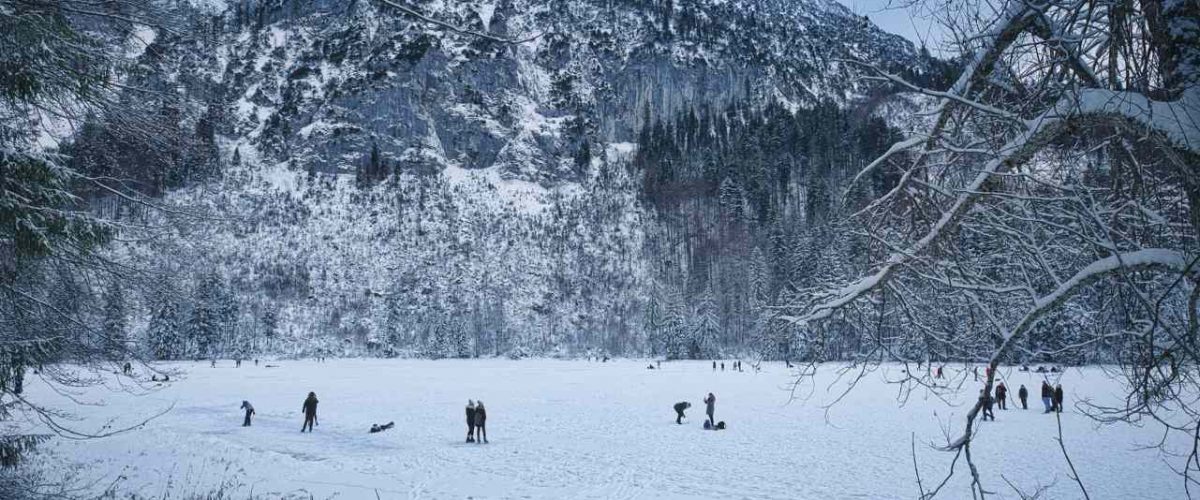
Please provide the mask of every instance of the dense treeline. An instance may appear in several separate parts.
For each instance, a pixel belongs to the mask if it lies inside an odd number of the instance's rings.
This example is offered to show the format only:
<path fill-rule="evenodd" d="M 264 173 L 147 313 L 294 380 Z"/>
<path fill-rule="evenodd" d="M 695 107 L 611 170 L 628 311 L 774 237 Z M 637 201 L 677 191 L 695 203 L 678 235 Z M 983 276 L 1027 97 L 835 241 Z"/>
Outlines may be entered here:
<path fill-rule="evenodd" d="M 862 263 L 868 246 L 850 232 L 834 226 L 850 200 L 842 199 L 850 176 L 881 153 L 898 135 L 877 117 L 827 104 L 792 112 L 774 103 L 763 107 L 736 105 L 723 110 L 689 112 L 670 123 L 658 122 L 641 132 L 634 166 L 642 175 L 641 198 L 656 213 L 658 222 L 647 242 L 646 256 L 653 264 L 653 288 L 645 320 L 655 353 L 673 357 L 712 357 L 724 351 L 763 352 L 769 356 L 803 356 L 798 335 L 772 322 L 773 307 L 787 295 L 811 285 L 820 274 L 823 281 L 845 275 L 850 266 Z M 855 191 L 858 197 L 887 189 L 896 181 L 883 170 L 866 180 L 867 188 Z M 851 348 L 839 343 L 825 347 L 841 352 Z"/>

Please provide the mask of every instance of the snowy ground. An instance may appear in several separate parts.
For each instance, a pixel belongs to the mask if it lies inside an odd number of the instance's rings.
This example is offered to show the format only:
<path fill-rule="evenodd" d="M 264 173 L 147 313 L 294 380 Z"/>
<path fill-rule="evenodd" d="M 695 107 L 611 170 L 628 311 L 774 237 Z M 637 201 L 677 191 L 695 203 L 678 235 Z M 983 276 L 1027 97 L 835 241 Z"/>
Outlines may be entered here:
<path fill-rule="evenodd" d="M 646 361 L 370 360 L 327 361 L 277 361 L 278 367 L 233 366 L 232 362 L 166 365 L 186 372 L 170 385 L 140 398 L 98 387 L 87 390 L 84 399 L 104 401 L 78 427 L 130 424 L 173 405 L 171 411 L 135 431 L 96 441 L 57 440 L 43 446 L 57 470 L 72 462 L 100 485 L 121 478 L 120 491 L 172 498 L 210 491 L 232 481 L 236 496 L 378 498 L 754 498 L 803 499 L 917 497 L 910 443 L 914 433 L 922 478 L 926 485 L 942 480 L 953 455 L 932 449 L 928 443 L 945 443 L 943 425 L 959 428 L 966 409 L 917 393 L 901 405 L 896 386 L 883 383 L 884 370 L 868 376 L 856 390 L 826 413 L 824 407 L 839 391 L 826 391 L 836 371 L 826 367 L 817 385 L 801 388 L 807 399 L 789 402 L 789 371 L 779 364 L 766 365 L 761 373 L 712 372 L 708 362 L 663 363 L 663 370 L 645 370 Z M 1032 393 L 1030 410 L 996 411 L 998 421 L 983 423 L 974 451 L 986 487 L 1006 498 L 1017 498 L 1000 475 L 1029 492 L 1039 486 L 1052 485 L 1042 498 L 1079 498 L 1056 442 L 1054 419 L 1038 410 L 1038 375 L 1005 370 L 1013 397 L 1022 382 Z M 1164 465 L 1160 453 L 1135 449 L 1158 441 L 1158 427 L 1096 426 L 1073 409 L 1062 416 L 1068 449 L 1093 498 L 1180 498 L 1183 482 Z M 1062 376 L 1069 407 L 1084 397 L 1111 399 L 1120 387 L 1096 369 L 1072 370 Z M 464 444 L 463 408 L 468 398 L 483 399 L 489 411 L 489 445 Z M 319 426 L 313 434 L 300 434 L 302 400 L 310 389 L 320 397 Z M 702 431 L 704 394 L 717 394 L 717 419 L 729 422 L 729 431 Z M 967 471 L 960 465 L 941 498 L 968 498 Z M 64 400 L 39 382 L 27 390 L 33 400 L 68 408 Z M 238 405 L 248 398 L 259 411 L 253 427 L 243 429 Z M 671 404 L 682 399 L 693 403 L 685 425 L 675 426 Z M 395 421 L 396 428 L 382 434 L 367 434 L 371 423 Z M 960 394 L 978 391 L 969 381 Z"/>

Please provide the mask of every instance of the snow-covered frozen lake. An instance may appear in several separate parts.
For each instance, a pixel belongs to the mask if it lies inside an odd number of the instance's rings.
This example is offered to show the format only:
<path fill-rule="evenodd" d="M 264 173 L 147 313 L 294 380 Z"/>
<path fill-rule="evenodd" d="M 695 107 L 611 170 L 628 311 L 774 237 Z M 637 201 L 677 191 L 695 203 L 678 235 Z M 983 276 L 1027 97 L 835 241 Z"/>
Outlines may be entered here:
<path fill-rule="evenodd" d="M 911 447 L 914 434 L 921 477 L 927 487 L 943 479 L 953 454 L 932 449 L 929 443 L 945 443 L 944 426 L 959 430 L 966 408 L 917 392 L 901 405 L 896 386 L 884 383 L 885 373 L 899 374 L 899 366 L 869 374 L 856 390 L 827 412 L 824 406 L 840 393 L 832 366 L 822 369 L 818 384 L 800 387 L 801 399 L 789 402 L 792 375 L 782 364 L 765 364 L 762 373 L 713 372 L 708 362 L 664 362 L 661 370 L 646 370 L 647 361 L 463 360 L 331 360 L 325 363 L 283 360 L 273 368 L 223 361 L 214 369 L 206 362 L 163 365 L 186 372 L 171 384 L 141 398 L 97 386 L 86 391 L 84 399 L 105 405 L 80 411 L 36 381 L 27 392 L 33 400 L 89 414 L 78 428 L 131 424 L 172 406 L 170 411 L 137 430 L 100 440 L 55 440 L 43 446 L 51 462 L 79 464 L 83 477 L 103 485 L 119 479 L 120 491 L 161 498 L 201 494 L 224 487 L 235 496 L 342 498 L 769 498 L 786 499 L 915 498 L 917 493 Z M 1062 414 L 1066 444 L 1092 498 L 1180 498 L 1184 483 L 1166 467 L 1159 452 L 1137 449 L 1161 439 L 1160 427 L 1098 426 L 1072 407 L 1080 398 L 1112 399 L 1120 386 L 1097 369 L 1070 370 L 1062 375 L 1069 412 Z M 1056 441 L 1055 420 L 1040 411 L 1039 375 L 1006 369 L 1001 373 L 1013 391 L 1022 383 L 1031 391 L 1030 410 L 996 410 L 997 421 L 983 423 L 973 450 L 986 487 L 1004 498 L 1018 498 L 1001 476 L 1028 492 L 1050 484 L 1042 498 L 1080 498 Z M 469 397 L 487 403 L 490 445 L 465 444 L 464 407 Z M 319 425 L 313 434 L 300 434 L 302 400 L 310 390 L 319 396 Z M 703 396 L 710 391 L 717 395 L 716 418 L 730 424 L 726 432 L 703 431 Z M 940 498 L 969 498 L 968 473 L 962 461 Z M 245 398 L 259 410 L 253 426 L 244 429 L 239 405 Z M 671 405 L 679 400 L 693 403 L 684 425 L 675 425 Z M 394 421 L 397 427 L 382 434 L 367 434 L 370 424 Z M 960 390 L 961 402 L 979 389 L 972 380 Z"/>

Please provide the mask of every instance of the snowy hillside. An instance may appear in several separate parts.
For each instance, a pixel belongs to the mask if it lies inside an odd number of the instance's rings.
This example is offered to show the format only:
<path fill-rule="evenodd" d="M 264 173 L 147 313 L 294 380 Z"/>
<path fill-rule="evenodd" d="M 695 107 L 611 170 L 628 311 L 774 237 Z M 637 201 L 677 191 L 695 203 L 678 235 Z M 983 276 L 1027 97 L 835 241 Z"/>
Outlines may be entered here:
<path fill-rule="evenodd" d="M 851 105 L 865 97 L 862 84 L 839 59 L 866 60 L 901 68 L 926 64 L 907 41 L 880 31 L 835 2 L 415 2 L 409 6 L 437 22 L 417 18 L 385 1 L 203 4 L 187 17 L 201 36 L 181 39 L 164 32 L 151 43 L 130 73 L 132 82 L 186 93 L 180 102 L 148 101 L 148 112 L 181 116 L 182 129 L 194 125 L 200 145 L 190 147 L 216 165 L 199 183 L 194 174 L 166 175 L 166 201 L 206 213 L 207 222 L 166 225 L 171 237 L 126 249 L 181 280 L 157 296 L 144 299 L 140 336 L 158 357 L 245 355 L 254 352 L 448 356 L 537 353 L 648 353 L 669 349 L 711 356 L 721 346 L 747 350 L 749 333 L 716 334 L 717 323 L 742 325 L 755 321 L 749 307 L 731 308 L 727 289 L 701 279 L 709 273 L 674 236 L 696 231 L 675 226 L 685 218 L 650 208 L 644 155 L 637 156 L 647 132 L 664 123 L 683 134 L 687 117 L 722 115 L 701 133 L 737 149 L 743 141 L 734 138 L 766 107 L 797 111 L 820 103 Z M 678 332 L 694 340 L 669 341 L 646 323 L 657 282 L 678 282 L 680 301 L 704 292 L 717 301 Z M 775 202 L 783 213 L 803 203 L 812 177 L 800 164 L 785 188 L 801 194 Z M 813 224 L 801 218 L 762 226 L 751 230 L 765 242 L 767 225 L 799 231 Z M 733 257 L 749 260 L 752 243 Z M 210 332 L 197 339 L 200 316 Z M 459 34 L 447 25 L 488 35 Z M 836 169 L 852 169 L 855 161 L 842 161 Z"/>

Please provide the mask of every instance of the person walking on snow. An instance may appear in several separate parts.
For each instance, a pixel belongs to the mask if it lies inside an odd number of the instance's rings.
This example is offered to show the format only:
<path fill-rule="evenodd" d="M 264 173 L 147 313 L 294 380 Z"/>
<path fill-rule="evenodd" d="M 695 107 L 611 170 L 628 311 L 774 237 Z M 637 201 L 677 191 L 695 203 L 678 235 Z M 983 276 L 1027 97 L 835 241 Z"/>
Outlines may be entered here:
<path fill-rule="evenodd" d="M 715 372 L 717 369 L 717 362 L 715 361 L 713 361 L 712 366 L 713 371 Z"/>
<path fill-rule="evenodd" d="M 244 400 L 241 405 L 240 409 L 243 409 L 245 412 L 243 427 L 247 427 L 251 426 L 251 419 L 255 412 L 254 408 L 248 401 Z"/>
<path fill-rule="evenodd" d="M 1045 409 L 1044 413 L 1050 413 L 1052 410 L 1052 404 L 1053 390 L 1049 384 L 1044 380 L 1041 389 L 1041 398 L 1044 404 Z"/>
<path fill-rule="evenodd" d="M 1055 410 L 1060 414 L 1063 410 L 1064 392 L 1061 384 L 1058 384 L 1054 390 L 1053 395 L 1053 402 Z"/>
<path fill-rule="evenodd" d="M 1022 384 L 1019 389 L 1018 394 L 1021 404 L 1023 410 L 1027 410 L 1027 404 L 1028 392 L 1025 386 Z"/>
<path fill-rule="evenodd" d="M 997 385 L 996 391 L 996 401 L 999 409 L 1003 410 L 1007 409 L 1006 401 L 1007 395 L 1007 388 L 1002 382 Z"/>
<path fill-rule="evenodd" d="M 487 443 L 488 441 L 486 435 L 486 422 L 487 416 L 483 401 L 478 401 L 476 405 L 475 416 L 475 425 L 477 433 L 476 443 Z"/>
<path fill-rule="evenodd" d="M 682 420 L 685 416 L 684 411 L 691 407 L 690 403 L 686 402 L 678 402 L 673 407 L 677 415 L 676 423 L 682 425 Z"/>
<path fill-rule="evenodd" d="M 704 400 L 704 402 L 706 405 L 706 414 L 711 425 L 717 424 L 714 418 L 715 402 L 715 396 L 710 392 Z"/>
<path fill-rule="evenodd" d="M 316 422 L 316 418 L 318 400 L 314 392 L 310 392 L 302 405 L 302 411 L 305 416 L 301 432 L 305 432 L 306 428 L 311 434 L 313 426 Z"/>
<path fill-rule="evenodd" d="M 475 404 L 472 400 L 468 400 L 468 404 L 465 411 L 466 415 L 466 420 L 468 428 L 468 433 L 466 439 L 467 444 L 475 441 L 474 434 L 475 436 L 475 419 L 477 410 Z"/>

